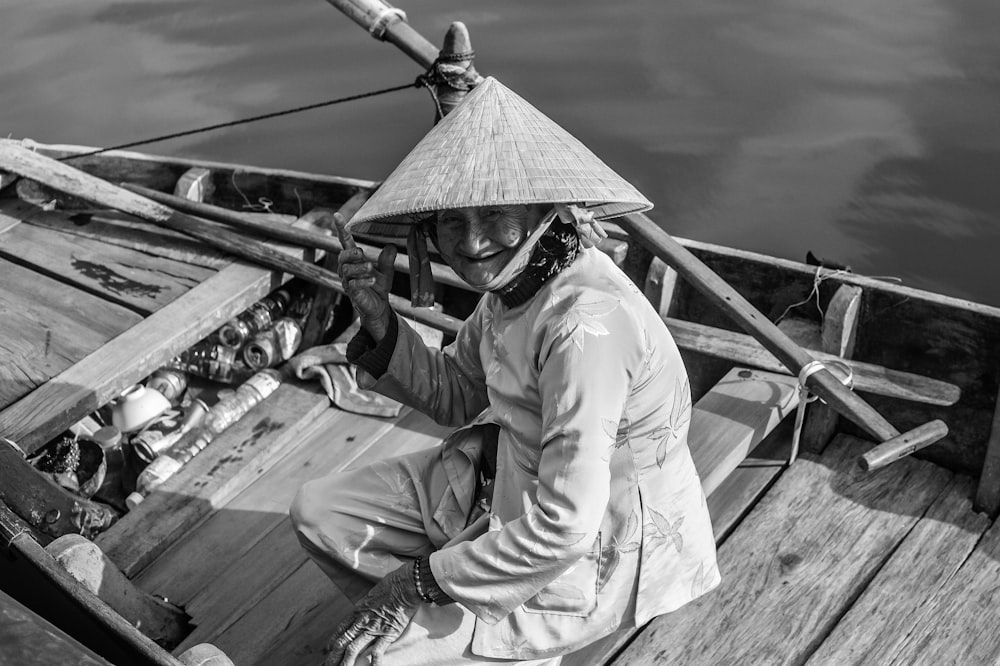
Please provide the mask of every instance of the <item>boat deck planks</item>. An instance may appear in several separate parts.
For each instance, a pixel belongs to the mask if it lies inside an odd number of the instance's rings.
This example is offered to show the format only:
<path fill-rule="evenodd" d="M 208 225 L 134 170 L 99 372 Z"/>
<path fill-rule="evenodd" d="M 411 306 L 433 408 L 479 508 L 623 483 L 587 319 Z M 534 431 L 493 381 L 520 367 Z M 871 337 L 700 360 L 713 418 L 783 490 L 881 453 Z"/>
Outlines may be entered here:
<path fill-rule="evenodd" d="M 0 255 L 23 264 L 32 266 L 38 271 L 122 305 L 144 315 L 157 311 L 209 277 L 214 270 L 56 230 L 27 224 L 21 224 L 5 233 L 0 248 Z"/>
<path fill-rule="evenodd" d="M 866 475 L 857 468 L 856 457 L 871 444 L 842 435 L 833 441 L 821 457 L 803 455 L 772 487 L 718 551 L 724 582 L 720 588 L 675 613 L 653 620 L 616 660 L 617 664 L 685 663 L 690 664 L 757 663 L 780 664 L 800 663 L 814 650 L 951 480 L 952 473 L 914 458 L 900 461 L 876 474 Z"/>
<path fill-rule="evenodd" d="M 1000 524 L 994 523 L 956 574 L 952 576 L 928 603 L 919 623 L 910 632 L 905 641 L 889 663 L 900 666 L 917 663 L 938 664 L 995 664 L 1000 662 L 1000 634 L 996 629 L 996 612 L 1000 599 Z"/>
<path fill-rule="evenodd" d="M 125 308 L 78 289 L 70 288 L 20 265 L 0 259 L 0 273 L 3 277 L 3 288 L 0 292 L 0 312 L 4 313 L 0 327 L 0 409 L 10 404 L 97 349 L 115 336 L 141 320 L 141 316 Z"/>
<path fill-rule="evenodd" d="M 914 628 L 932 612 L 932 600 L 951 585 L 955 574 L 967 560 L 989 524 L 987 516 L 972 511 L 972 502 L 975 486 L 969 477 L 957 476 L 904 540 L 848 612 L 807 663 L 811 665 L 836 664 L 844 666 L 855 664 L 890 663 Z M 984 663 L 972 660 L 961 663 Z"/>
<path fill-rule="evenodd" d="M 175 587 L 174 601 L 182 601 L 198 628 L 178 647 L 179 651 L 203 641 L 215 642 L 228 635 L 265 635 L 276 630 L 270 619 L 287 610 L 267 606 L 269 597 L 308 599 L 309 595 L 289 595 L 277 590 L 287 585 L 298 585 L 305 574 L 298 571 L 308 560 L 294 536 L 287 517 L 287 509 L 298 487 L 305 481 L 356 465 L 433 446 L 446 434 L 447 429 L 430 421 L 426 416 L 407 410 L 394 419 L 363 416 L 330 409 L 318 419 L 318 423 L 287 458 L 263 475 L 241 495 L 222 508 L 201 528 L 195 530 L 176 551 L 184 556 L 153 565 L 156 579 L 166 583 L 191 570 L 188 558 L 201 559 L 211 557 L 216 561 L 208 575 L 199 571 L 196 581 L 188 581 L 183 590 Z M 320 570 L 310 563 L 307 569 L 313 576 L 306 586 L 324 588 L 330 595 L 336 591 Z M 241 525 L 240 543 L 248 545 L 236 550 L 224 535 L 234 524 Z M 204 549 L 205 542 L 222 543 L 226 550 L 209 556 Z M 153 582 L 151 573 L 140 583 L 145 587 Z M 266 618 L 266 625 L 254 626 L 256 618 Z M 245 641 L 237 640 L 236 645 L 243 646 Z M 329 633 L 335 624 L 324 629 Z"/>

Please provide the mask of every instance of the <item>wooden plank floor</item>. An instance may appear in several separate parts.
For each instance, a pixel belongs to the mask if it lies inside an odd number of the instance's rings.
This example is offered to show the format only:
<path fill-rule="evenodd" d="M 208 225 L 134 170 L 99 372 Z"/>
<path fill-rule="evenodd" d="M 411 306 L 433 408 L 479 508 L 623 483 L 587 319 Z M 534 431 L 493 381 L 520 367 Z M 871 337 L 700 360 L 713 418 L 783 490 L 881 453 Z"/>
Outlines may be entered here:
<path fill-rule="evenodd" d="M 974 482 L 925 462 L 907 458 L 871 475 L 856 468 L 855 457 L 871 445 L 847 436 L 838 437 L 822 455 L 807 454 L 783 473 L 763 463 L 787 449 L 789 431 L 784 427 L 757 450 L 757 463 L 736 471 L 713 504 L 724 584 L 704 599 L 676 613 L 654 620 L 619 652 L 614 664 L 822 664 L 997 663 L 1000 641 L 991 623 L 1000 585 L 1000 528 L 988 529 L 988 520 L 970 509 Z M 178 650 L 206 640 L 219 646 L 240 666 L 255 664 L 314 665 L 322 662 L 322 647 L 351 606 L 300 549 L 287 520 L 287 505 L 303 481 L 389 455 L 434 445 L 447 430 L 410 411 L 388 421 L 326 409 L 289 454 L 145 570 L 137 579 L 141 587 L 185 606 L 198 628 Z"/>

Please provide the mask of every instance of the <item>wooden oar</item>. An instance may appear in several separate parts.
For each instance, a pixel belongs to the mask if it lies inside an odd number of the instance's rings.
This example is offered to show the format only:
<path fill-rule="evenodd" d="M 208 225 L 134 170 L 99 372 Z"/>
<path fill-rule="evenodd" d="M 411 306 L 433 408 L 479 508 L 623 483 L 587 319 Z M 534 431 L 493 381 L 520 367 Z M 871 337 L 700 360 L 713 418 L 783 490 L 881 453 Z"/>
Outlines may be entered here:
<path fill-rule="evenodd" d="M 672 267 L 700 292 L 714 302 L 748 333 L 754 337 L 795 375 L 800 375 L 814 360 L 773 323 L 765 317 L 734 289 L 645 215 L 633 214 L 617 219 L 622 227 L 633 236 L 641 240 L 659 257 Z M 437 59 L 438 51 L 430 42 L 415 32 L 398 12 L 380 0 L 327 0 L 333 5 L 369 31 L 374 37 L 395 44 L 423 67 L 431 67 Z M 806 386 L 838 412 L 852 421 L 880 442 L 886 443 L 900 437 L 900 432 L 861 398 L 843 385 L 838 378 L 824 368 L 820 367 L 805 378 Z M 937 441 L 947 434 L 947 427 L 942 421 L 935 421 L 922 427 L 923 437 L 915 438 L 919 448 Z M 909 445 L 902 450 L 909 452 Z"/>
<path fill-rule="evenodd" d="M 0 141 L 0 171 L 8 171 L 36 181 L 57 190 L 102 206 L 122 211 L 148 221 L 180 231 L 238 257 L 294 275 L 315 284 L 345 293 L 339 276 L 314 264 L 295 258 L 259 241 L 246 238 L 217 225 L 176 211 L 58 161 L 27 149 L 13 141 Z M 463 323 L 455 318 L 433 309 L 412 307 L 407 300 L 390 294 L 390 304 L 400 314 L 443 331 L 455 334 Z"/>

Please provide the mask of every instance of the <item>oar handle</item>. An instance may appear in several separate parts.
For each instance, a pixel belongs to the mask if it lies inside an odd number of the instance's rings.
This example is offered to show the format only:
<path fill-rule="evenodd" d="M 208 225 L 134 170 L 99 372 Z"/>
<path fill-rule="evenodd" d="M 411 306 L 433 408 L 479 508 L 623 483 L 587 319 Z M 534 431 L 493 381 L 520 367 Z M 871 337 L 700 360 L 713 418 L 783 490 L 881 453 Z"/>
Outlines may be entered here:
<path fill-rule="evenodd" d="M 949 431 L 948 427 L 942 420 L 934 420 L 876 446 L 858 458 L 858 462 L 863 470 L 872 471 L 885 466 L 920 449 L 935 443 L 947 435 Z"/>

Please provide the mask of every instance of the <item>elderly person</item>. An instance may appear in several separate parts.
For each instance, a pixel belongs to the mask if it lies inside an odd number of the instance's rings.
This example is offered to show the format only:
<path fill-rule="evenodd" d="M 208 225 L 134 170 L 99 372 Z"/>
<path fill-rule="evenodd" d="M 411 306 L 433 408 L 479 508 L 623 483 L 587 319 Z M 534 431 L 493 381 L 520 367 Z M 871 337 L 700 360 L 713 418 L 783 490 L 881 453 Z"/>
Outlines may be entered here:
<path fill-rule="evenodd" d="M 704 594 L 720 582 L 709 512 L 686 442 L 692 401 L 680 354 L 658 313 L 613 262 L 593 246 L 603 234 L 596 220 L 651 207 L 646 199 L 561 128 L 490 77 L 424 138 L 341 232 L 340 272 L 363 326 L 348 348 L 360 383 L 458 428 L 439 446 L 304 484 L 291 509 L 294 526 L 305 549 L 357 607 L 334 634 L 327 664 L 351 664 L 362 654 L 376 664 L 558 663 L 561 656 L 620 629 L 639 626 Z M 462 280 L 485 293 L 453 342 L 443 350 L 431 349 L 387 304 L 395 249 L 388 244 L 374 263 L 353 245 L 350 230 L 383 237 L 409 236 L 411 252 L 419 253 L 424 233 Z"/>

